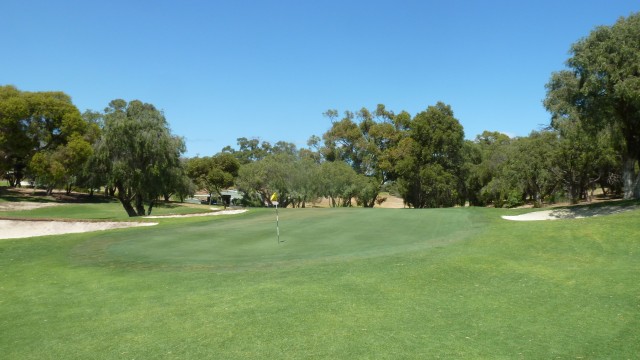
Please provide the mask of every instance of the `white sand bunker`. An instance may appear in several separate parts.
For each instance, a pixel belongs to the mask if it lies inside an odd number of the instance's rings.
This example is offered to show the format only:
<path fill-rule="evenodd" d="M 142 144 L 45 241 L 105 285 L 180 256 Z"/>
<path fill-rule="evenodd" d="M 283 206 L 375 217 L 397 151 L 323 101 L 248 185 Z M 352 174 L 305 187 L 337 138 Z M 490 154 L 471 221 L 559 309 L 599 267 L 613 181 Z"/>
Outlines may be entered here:
<path fill-rule="evenodd" d="M 140 226 L 150 226 L 157 225 L 157 223 L 147 222 L 82 222 L 60 221 L 17 220 L 0 220 L 0 239 L 24 238 L 38 236 L 88 232 Z"/>
<path fill-rule="evenodd" d="M 247 211 L 246 209 L 240 209 L 238 210 L 232 210 L 216 211 L 205 213 L 188 214 L 180 215 L 168 215 L 148 216 L 143 217 L 145 218 L 175 218 L 194 217 L 207 216 L 230 215 L 243 213 Z"/>
<path fill-rule="evenodd" d="M 0 202 L 0 211 L 8 211 L 31 210 L 45 207 L 58 206 L 63 204 L 51 202 Z"/>
<path fill-rule="evenodd" d="M 513 216 L 502 216 L 503 219 L 517 221 L 534 221 L 549 220 L 572 219 L 576 219 L 615 214 L 618 213 L 634 210 L 640 208 L 637 206 L 603 206 L 594 208 L 586 207 L 578 207 L 566 209 L 559 209 L 539 211 Z"/>

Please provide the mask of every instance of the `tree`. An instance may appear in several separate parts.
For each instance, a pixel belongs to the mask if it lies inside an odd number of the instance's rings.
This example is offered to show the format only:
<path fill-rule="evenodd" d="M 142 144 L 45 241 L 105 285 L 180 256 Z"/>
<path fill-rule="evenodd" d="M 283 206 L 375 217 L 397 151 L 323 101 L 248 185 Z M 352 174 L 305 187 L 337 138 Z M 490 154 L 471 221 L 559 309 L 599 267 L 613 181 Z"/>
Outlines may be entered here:
<path fill-rule="evenodd" d="M 320 183 L 320 194 L 330 200 L 331 207 L 348 207 L 352 205 L 352 200 L 356 195 L 358 191 L 358 175 L 353 168 L 343 161 L 323 162 L 320 168 L 320 176 L 318 179 Z"/>
<path fill-rule="evenodd" d="M 512 179 L 511 183 L 516 185 L 516 189 L 525 197 L 529 197 L 533 200 L 536 207 L 540 207 L 545 199 L 555 192 L 558 186 L 558 178 L 554 170 L 558 150 L 559 138 L 558 133 L 553 131 L 534 131 L 527 137 L 516 139 L 512 144 L 513 147 L 502 175 L 508 179 Z M 513 190 L 514 186 L 509 186 Z"/>
<path fill-rule="evenodd" d="M 323 114 L 332 121 L 332 127 L 323 135 L 324 145 L 319 151 L 327 161 L 343 161 L 350 165 L 356 173 L 368 178 L 365 182 L 366 186 L 360 195 L 358 203 L 366 207 L 373 207 L 381 187 L 384 183 L 395 179 L 393 149 L 399 142 L 406 124 L 405 120 L 408 115 L 404 112 L 398 115 L 386 110 L 385 105 L 379 104 L 374 112 L 364 108 L 355 113 L 346 110 L 341 121 L 336 121 L 338 114 L 337 110 L 329 110 Z M 317 144 L 318 138 L 312 138 L 309 142 Z M 356 117 L 360 122 L 355 122 Z"/>
<path fill-rule="evenodd" d="M 268 155 L 264 158 L 241 166 L 237 183 L 238 188 L 246 194 L 248 200 L 257 205 L 272 205 L 271 196 L 275 191 L 278 195 L 279 206 L 284 208 L 290 205 L 294 207 L 305 207 L 307 202 L 314 200 L 318 197 L 319 187 L 320 166 L 306 151 L 299 151 L 295 154 L 288 152 L 281 152 Z"/>
<path fill-rule="evenodd" d="M 510 148 L 512 140 L 506 135 L 499 132 L 483 131 L 483 133 L 476 136 L 474 141 L 466 141 L 463 148 L 463 152 L 465 159 L 465 181 L 466 197 L 469 201 L 470 205 L 483 206 L 491 204 L 497 207 L 501 207 L 512 191 L 509 179 L 505 178 L 504 174 L 504 170 L 511 153 Z"/>
<path fill-rule="evenodd" d="M 261 142 L 258 138 L 248 139 L 245 136 L 237 139 L 238 150 L 234 149 L 229 145 L 222 149 L 222 153 L 229 153 L 235 156 L 241 164 L 246 164 L 263 159 L 265 157 L 271 152 L 272 148 L 271 144 L 268 142 Z"/>
<path fill-rule="evenodd" d="M 37 152 L 32 158 L 30 162 L 29 168 L 36 179 L 39 185 L 44 185 L 47 190 L 47 194 L 51 194 L 54 188 L 60 186 L 65 188 L 67 194 L 71 193 L 73 187 L 77 185 L 78 179 L 82 174 L 85 164 L 91 156 L 93 152 L 92 146 L 80 134 L 74 134 L 65 145 L 59 146 L 53 150 L 48 150 Z"/>
<path fill-rule="evenodd" d="M 95 190 L 106 185 L 106 178 L 104 173 L 94 171 L 96 167 L 95 158 L 92 154 L 84 164 L 78 176 L 78 181 L 79 185 L 89 189 L 90 196 L 93 196 Z M 81 114 L 83 118 L 87 123 L 87 130 L 83 138 L 94 147 L 95 147 L 101 136 L 102 131 L 104 127 L 104 114 L 96 111 L 87 110 Z M 106 194 L 109 191 L 105 191 Z"/>
<path fill-rule="evenodd" d="M 396 166 L 398 188 L 406 204 L 416 208 L 452 206 L 463 203 L 463 180 L 460 175 L 463 160 L 462 151 L 464 140 L 463 128 L 453 114 L 451 107 L 440 102 L 433 106 L 429 106 L 426 111 L 419 113 L 409 123 L 408 136 L 401 140 L 396 150 L 395 158 L 399 159 Z"/>
<path fill-rule="evenodd" d="M 4 173 L 10 172 L 10 181 L 12 186 L 19 185 L 24 175 L 24 171 L 30 163 L 32 157 L 39 151 L 53 152 L 58 146 L 65 145 L 72 135 L 85 133 L 87 125 L 77 108 L 73 105 L 69 96 L 61 92 L 23 92 L 12 86 L 0 86 L 0 153 L 4 157 L 1 166 Z"/>
<path fill-rule="evenodd" d="M 556 122 L 554 126 L 560 135 L 557 152 L 553 169 L 566 191 L 572 203 L 576 203 L 582 198 L 587 199 L 589 189 L 602 179 L 607 177 L 618 161 L 606 130 L 595 134 L 585 131 L 580 121 L 566 120 L 562 122 Z"/>
<path fill-rule="evenodd" d="M 172 178 L 182 173 L 175 169 L 181 167 L 180 155 L 186 151 L 183 139 L 172 135 L 164 115 L 152 105 L 136 100 L 129 102 L 119 99 L 110 102 L 105 111 L 103 133 L 95 148 L 97 170 L 107 174 L 107 183 L 117 188 L 117 196 L 129 216 L 142 216 L 150 213 L 158 197 L 168 192 L 177 182 Z M 145 202 L 148 206 L 148 212 L 145 211 Z"/>
<path fill-rule="evenodd" d="M 616 171 L 621 156 L 616 154 L 610 126 L 595 128 L 587 121 L 582 121 L 584 114 L 577 105 L 581 102 L 580 85 L 579 80 L 575 73 L 567 71 L 561 71 L 553 74 L 550 82 L 546 85 L 547 93 L 544 103 L 547 110 L 552 114 L 551 127 L 559 132 L 561 137 L 558 158 L 557 172 L 571 199 L 575 203 L 593 183 L 598 182 L 603 185 L 611 179 L 611 174 Z"/>
<path fill-rule="evenodd" d="M 234 185 L 234 180 L 238 175 L 238 171 L 240 167 L 240 163 L 232 154 L 226 153 L 220 153 L 213 157 L 193 158 L 188 160 L 186 166 L 187 174 L 198 187 L 208 192 L 211 205 L 213 198 L 213 193 L 217 194 L 219 198 L 222 198 L 222 191 Z M 226 204 L 223 200 L 223 204 L 226 209 Z"/>
<path fill-rule="evenodd" d="M 550 82 L 547 86 L 548 90 L 546 102 L 547 109 L 551 111 L 553 120 L 570 117 L 572 113 L 578 114 L 585 129 L 595 133 L 608 127 L 616 140 L 617 150 L 622 157 L 624 198 L 640 198 L 640 171 L 638 171 L 638 161 L 640 157 L 640 71 L 638 67 L 640 60 L 640 14 L 636 13 L 626 18 L 621 18 L 612 26 L 601 26 L 596 28 L 586 37 L 573 44 L 571 51 L 572 55 L 566 63 L 572 72 L 564 71 L 553 74 Z M 554 99 L 562 99 L 563 106 L 554 106 Z"/>

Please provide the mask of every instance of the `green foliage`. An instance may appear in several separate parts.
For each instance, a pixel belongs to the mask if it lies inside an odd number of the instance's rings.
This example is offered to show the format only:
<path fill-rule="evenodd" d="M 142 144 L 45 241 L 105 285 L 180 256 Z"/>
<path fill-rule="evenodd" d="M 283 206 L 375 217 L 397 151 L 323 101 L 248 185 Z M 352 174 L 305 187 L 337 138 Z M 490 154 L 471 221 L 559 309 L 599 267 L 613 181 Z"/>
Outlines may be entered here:
<path fill-rule="evenodd" d="M 118 190 L 118 198 L 129 216 L 140 216 L 150 213 L 158 197 L 175 190 L 176 184 L 181 184 L 175 177 L 182 176 L 180 156 L 185 150 L 184 139 L 172 135 L 164 115 L 152 105 L 135 100 L 128 103 L 120 98 L 110 102 L 109 106 L 105 111 L 103 133 L 96 147 L 94 162 L 98 170 L 107 175 L 107 186 L 112 186 Z M 145 202 L 150 208 L 145 212 Z M 135 202 L 135 208 L 131 202 Z"/>
<path fill-rule="evenodd" d="M 324 145 L 319 150 L 326 161 L 343 161 L 350 165 L 356 173 L 369 178 L 364 183 L 366 187 L 359 196 L 358 204 L 367 207 L 373 207 L 381 187 L 386 182 L 394 180 L 396 176 L 394 164 L 395 163 L 394 150 L 401 138 L 404 129 L 405 113 L 398 115 L 386 110 L 385 105 L 379 104 L 373 113 L 364 107 L 356 113 L 346 111 L 342 120 L 336 121 L 338 114 L 337 110 L 330 110 L 323 114 L 332 121 L 332 127 L 323 135 Z M 319 138 L 313 138 L 311 144 L 317 144 Z M 359 119 L 359 123 L 354 122 L 355 118 Z"/>
<path fill-rule="evenodd" d="M 188 176 L 199 189 L 206 190 L 209 194 L 211 203 L 213 199 L 211 194 L 215 193 L 222 199 L 222 191 L 234 185 L 234 181 L 238 174 L 240 163 L 232 154 L 226 153 L 221 153 L 212 157 L 193 158 L 186 161 L 186 172 Z M 226 208 L 226 203 L 223 202 Z"/>
<path fill-rule="evenodd" d="M 346 163 L 341 161 L 328 161 L 323 163 L 320 168 L 320 194 L 329 199 L 331 207 L 347 207 L 352 205 L 352 199 L 358 194 L 358 175 L 353 168 Z"/>
<path fill-rule="evenodd" d="M 513 143 L 513 151 L 509 158 L 507 166 L 509 171 L 507 177 L 511 177 L 512 183 L 516 184 L 516 189 L 520 190 L 523 197 L 529 197 L 533 199 L 534 205 L 538 207 L 542 206 L 543 200 L 552 194 L 558 188 L 558 179 L 553 170 L 555 165 L 554 161 L 558 150 L 559 138 L 557 132 L 547 131 L 538 132 L 534 131 L 528 137 L 516 139 Z"/>
<path fill-rule="evenodd" d="M 92 155 L 93 151 L 91 144 L 78 134 L 74 134 L 65 145 L 58 146 L 55 150 L 45 150 L 38 152 L 32 157 L 29 167 L 31 173 L 37 179 L 37 184 L 46 188 L 49 195 L 55 187 L 64 187 L 68 195 L 71 191 L 73 186 L 77 185 L 77 180 L 82 174 L 85 164 Z"/>
<path fill-rule="evenodd" d="M 296 156 L 298 152 L 295 144 L 282 141 L 278 141 L 274 146 L 267 142 L 255 138 L 249 139 L 242 137 L 237 139 L 238 151 L 230 146 L 227 146 L 222 149 L 222 153 L 232 154 L 241 164 L 246 164 L 264 159 L 267 155 L 286 154 Z"/>
<path fill-rule="evenodd" d="M 0 155 L 5 160 L 0 163 L 0 170 L 4 176 L 8 175 L 12 187 L 18 185 L 25 175 L 24 171 L 30 163 L 33 156 L 40 151 L 48 152 L 47 157 L 53 156 L 59 146 L 65 146 L 72 136 L 86 133 L 87 125 L 77 108 L 73 105 L 69 96 L 61 92 L 23 92 L 12 86 L 0 86 Z M 59 177 L 59 175 L 47 174 L 47 178 Z"/>
<path fill-rule="evenodd" d="M 272 205 L 271 196 L 274 192 L 278 194 L 279 206 L 284 208 L 290 205 L 294 207 L 305 207 L 307 202 L 317 199 L 320 183 L 319 165 L 312 159 L 308 157 L 302 157 L 285 152 L 267 155 L 264 159 L 244 165 L 240 168 L 238 180 L 238 188 L 250 197 L 247 199 L 251 204 Z"/>
<path fill-rule="evenodd" d="M 447 207 L 464 203 L 463 191 L 464 181 L 460 176 L 463 164 L 462 150 L 464 142 L 464 133 L 461 125 L 454 117 L 451 107 L 442 103 L 438 103 L 434 106 L 429 106 L 426 111 L 417 114 L 409 124 L 408 136 L 402 140 L 396 150 L 398 182 L 398 187 L 406 204 L 415 208 L 434 207 Z"/>
<path fill-rule="evenodd" d="M 606 129 L 614 136 L 618 154 L 622 157 L 624 198 L 640 198 L 640 173 L 635 169 L 640 157 L 640 73 L 637 65 L 640 61 L 640 14 L 636 13 L 625 18 L 621 18 L 611 27 L 603 26 L 595 28 L 588 36 L 573 44 L 571 49 L 572 57 L 566 62 L 571 70 L 554 73 L 547 87 L 548 91 L 545 105 L 552 114 L 552 119 L 557 122 L 563 119 L 579 120 L 584 128 L 594 134 Z"/>

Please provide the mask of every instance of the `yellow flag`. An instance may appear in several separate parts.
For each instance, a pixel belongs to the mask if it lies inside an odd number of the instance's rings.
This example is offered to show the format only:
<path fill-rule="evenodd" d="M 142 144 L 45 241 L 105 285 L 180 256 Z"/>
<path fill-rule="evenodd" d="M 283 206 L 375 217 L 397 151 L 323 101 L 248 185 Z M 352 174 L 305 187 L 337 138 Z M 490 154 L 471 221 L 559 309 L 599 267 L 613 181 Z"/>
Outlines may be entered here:
<path fill-rule="evenodd" d="M 276 201 L 278 200 L 277 193 L 274 192 L 271 196 L 270 200 L 272 201 Z"/>

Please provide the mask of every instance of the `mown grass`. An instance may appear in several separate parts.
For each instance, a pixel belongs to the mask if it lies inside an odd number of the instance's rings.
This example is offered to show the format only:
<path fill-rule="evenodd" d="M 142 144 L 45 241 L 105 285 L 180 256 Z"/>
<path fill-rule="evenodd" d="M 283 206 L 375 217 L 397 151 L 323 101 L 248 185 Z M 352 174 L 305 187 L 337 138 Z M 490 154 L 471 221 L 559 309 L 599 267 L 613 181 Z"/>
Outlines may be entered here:
<path fill-rule="evenodd" d="M 0 241 L 0 351 L 6 359 L 262 358 L 634 358 L 640 351 L 640 210 L 605 217 L 547 222 L 512 222 L 499 219 L 506 210 L 465 208 L 429 210 L 343 209 L 287 209 L 280 212 L 282 243 L 276 242 L 273 210 L 253 210 L 245 214 L 223 217 L 160 220 L 156 227 L 84 234 Z"/>

